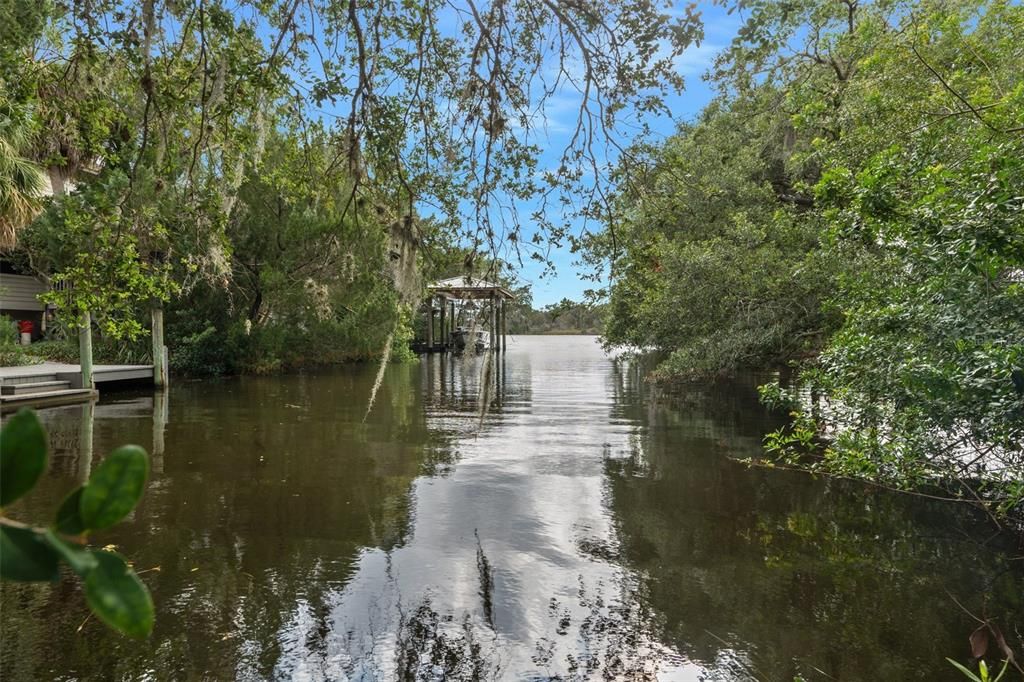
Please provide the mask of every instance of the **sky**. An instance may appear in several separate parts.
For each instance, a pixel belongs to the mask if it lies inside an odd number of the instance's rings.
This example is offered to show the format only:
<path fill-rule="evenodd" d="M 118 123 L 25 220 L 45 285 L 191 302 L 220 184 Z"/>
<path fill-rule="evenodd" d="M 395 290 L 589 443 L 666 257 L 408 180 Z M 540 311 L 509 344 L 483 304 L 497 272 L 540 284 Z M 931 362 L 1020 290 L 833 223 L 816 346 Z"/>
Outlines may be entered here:
<path fill-rule="evenodd" d="M 677 70 L 685 78 L 684 92 L 668 97 L 666 102 L 672 116 L 646 114 L 645 119 L 655 135 L 668 136 L 674 131 L 678 122 L 693 120 L 713 96 L 712 90 L 702 77 L 718 52 L 727 47 L 736 33 L 742 20 L 738 13 L 728 14 L 725 9 L 708 0 L 701 0 L 696 3 L 704 25 L 704 37 L 699 45 L 692 45 L 676 59 Z M 576 263 L 576 258 L 566 247 L 549 251 L 548 256 L 555 268 L 554 273 L 545 273 L 545 266 L 523 254 L 523 262 L 515 274 L 519 284 L 531 284 L 534 308 L 540 308 L 564 299 L 583 300 L 585 290 L 600 288 L 606 284 L 582 278 L 585 270 Z M 580 94 L 567 85 L 547 103 L 541 141 L 544 150 L 538 160 L 538 169 L 554 169 L 559 166 L 561 151 L 565 149 L 573 132 Z M 517 213 L 522 217 L 529 216 L 539 208 L 539 204 L 516 202 Z M 346 110 L 328 111 L 317 108 L 318 112 L 334 119 L 344 118 Z M 681 15 L 693 0 L 674 0 L 676 12 Z M 451 26 L 439 26 L 440 33 L 458 30 L 458 21 L 453 14 Z M 623 129 L 623 134 L 617 141 L 626 147 L 631 140 L 627 130 Z M 423 215 L 430 215 L 435 209 L 423 204 L 417 208 Z M 315 75 L 322 75 L 316 64 L 311 61 L 305 65 Z M 527 241 L 533 235 L 527 225 L 523 237 Z M 549 216 L 551 222 L 561 223 L 561 216 Z M 472 215 L 471 205 L 463 207 L 467 215 Z M 549 208 L 556 211 L 557 202 L 550 202 Z M 266 39 L 271 40 L 275 34 L 268 30 Z M 581 232 L 582 225 L 577 225 L 577 233 Z M 324 104 L 327 109 L 334 109 L 330 104 Z"/>
<path fill-rule="evenodd" d="M 664 116 L 647 119 L 656 134 L 667 136 L 673 132 L 677 122 L 692 120 L 714 96 L 712 90 L 702 77 L 717 53 L 728 46 L 740 26 L 741 18 L 736 14 L 729 15 L 723 8 L 707 2 L 698 2 L 704 24 L 704 39 L 699 46 L 692 45 L 677 60 L 678 71 L 685 77 L 685 89 L 681 94 L 671 96 L 667 101 L 672 117 Z M 599 288 L 600 284 L 581 278 L 582 269 L 575 264 L 576 258 L 566 247 L 552 252 L 551 257 L 556 269 L 553 275 L 543 276 L 543 266 L 535 261 L 524 258 L 523 266 L 518 273 L 518 278 L 532 286 L 534 308 L 540 308 L 567 298 L 582 301 L 585 290 Z M 567 143 L 575 108 L 571 106 L 556 107 L 547 110 L 547 137 L 550 142 L 545 148 L 551 151 L 541 156 L 539 167 L 557 166 L 559 152 Z M 679 2 L 680 11 L 689 2 Z M 528 215 L 529 211 L 524 209 L 523 214 Z"/>

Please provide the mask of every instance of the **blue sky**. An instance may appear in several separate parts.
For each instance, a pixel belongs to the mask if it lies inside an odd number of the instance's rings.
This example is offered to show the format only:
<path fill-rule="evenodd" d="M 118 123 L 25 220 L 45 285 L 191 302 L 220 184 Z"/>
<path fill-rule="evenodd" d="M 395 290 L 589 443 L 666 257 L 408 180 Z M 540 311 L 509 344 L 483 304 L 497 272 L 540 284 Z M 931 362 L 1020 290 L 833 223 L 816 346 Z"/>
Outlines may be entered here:
<path fill-rule="evenodd" d="M 673 115 L 647 119 L 656 134 L 669 135 L 675 128 L 676 121 L 686 121 L 694 118 L 713 96 L 713 92 L 702 76 L 717 53 L 728 46 L 739 27 L 741 20 L 737 14 L 728 15 L 723 8 L 707 2 L 698 3 L 704 24 L 705 37 L 699 46 L 691 46 L 677 60 L 679 72 L 685 76 L 685 89 L 681 94 L 672 96 L 668 102 Z M 557 268 L 554 275 L 542 276 L 543 266 L 535 261 L 524 258 L 523 268 L 517 273 L 522 281 L 532 284 L 534 306 L 539 308 L 566 298 L 581 300 L 585 290 L 599 286 L 594 282 L 581 279 L 581 271 L 567 247 L 552 252 L 551 259 Z M 562 102 L 568 106 L 558 106 L 558 100 L 547 111 L 547 149 L 552 150 L 540 158 L 539 167 L 558 166 L 558 153 L 566 144 L 575 110 L 572 97 L 567 96 Z M 529 215 L 529 207 L 521 207 L 523 215 Z M 680 10 L 685 3 L 679 2 Z"/>
<path fill-rule="evenodd" d="M 685 78 L 685 90 L 667 101 L 672 116 L 647 117 L 646 121 L 656 135 L 667 136 L 673 132 L 677 122 L 692 120 L 713 97 L 712 90 L 702 77 L 717 53 L 729 45 L 741 23 L 739 13 L 729 15 L 724 9 L 707 0 L 696 2 L 704 25 L 704 37 L 699 46 L 694 44 L 675 60 L 678 70 Z M 544 275 L 544 265 L 528 258 L 528 251 L 523 253 L 523 264 L 516 274 L 520 282 L 532 284 L 534 306 L 539 308 L 566 298 L 582 300 L 586 289 L 599 288 L 602 284 L 581 278 L 582 270 L 575 262 L 575 256 L 565 247 L 548 252 L 548 256 L 555 266 L 555 273 Z M 544 112 L 546 118 L 540 138 L 533 137 L 529 142 L 539 142 L 544 151 L 538 161 L 538 169 L 554 169 L 559 166 L 561 153 L 566 147 L 574 129 L 580 95 L 568 85 L 549 100 Z M 346 111 L 325 103 L 322 108 L 314 107 L 318 115 L 329 118 L 328 124 L 345 115 Z M 457 32 L 460 20 L 455 13 L 441 16 L 442 25 L 451 20 L 451 25 L 440 27 L 441 32 Z M 525 202 L 515 206 L 522 220 L 536 211 L 540 206 Z M 314 77 L 322 75 L 318 65 L 312 60 L 305 65 Z M 692 0 L 675 0 L 676 11 L 681 15 Z M 631 140 L 627 129 L 623 127 L 619 142 L 625 145 Z M 434 209 L 425 205 L 418 207 L 422 215 L 430 215 Z M 523 239 L 528 240 L 532 235 L 527 225 Z M 554 222 L 561 222 L 562 216 L 548 216 Z M 473 214 L 469 205 L 464 207 L 467 216 Z M 558 202 L 550 202 L 551 210 L 557 210 Z M 268 41 L 274 38 L 273 32 L 267 32 Z"/>

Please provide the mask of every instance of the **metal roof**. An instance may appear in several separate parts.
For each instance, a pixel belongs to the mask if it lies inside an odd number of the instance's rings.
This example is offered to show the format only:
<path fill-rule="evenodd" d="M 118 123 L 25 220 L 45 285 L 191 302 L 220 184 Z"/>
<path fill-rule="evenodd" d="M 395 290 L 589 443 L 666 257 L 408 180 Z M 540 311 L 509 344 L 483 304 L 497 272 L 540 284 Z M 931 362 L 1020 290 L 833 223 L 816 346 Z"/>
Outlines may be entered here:
<path fill-rule="evenodd" d="M 453 299 L 474 299 L 489 298 L 493 295 L 498 298 L 512 300 L 516 297 L 507 289 L 499 284 L 486 280 L 469 276 L 457 276 L 438 281 L 428 286 L 428 290 L 431 294 Z"/>

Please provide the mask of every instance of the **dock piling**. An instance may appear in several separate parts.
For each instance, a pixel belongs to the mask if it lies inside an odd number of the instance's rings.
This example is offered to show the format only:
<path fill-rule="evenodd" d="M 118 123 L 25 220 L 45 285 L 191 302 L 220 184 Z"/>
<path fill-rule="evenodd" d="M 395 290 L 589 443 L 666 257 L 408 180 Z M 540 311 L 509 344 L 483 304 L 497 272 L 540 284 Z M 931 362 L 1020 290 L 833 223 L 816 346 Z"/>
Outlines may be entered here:
<path fill-rule="evenodd" d="M 162 388 L 167 385 L 167 356 L 164 341 L 164 328 L 163 307 L 160 302 L 155 302 L 151 309 L 152 360 L 153 364 L 153 382 L 156 387 Z"/>
<path fill-rule="evenodd" d="M 91 389 L 95 389 L 93 378 L 93 358 L 91 328 L 91 315 L 87 310 L 82 316 L 81 325 L 79 331 L 79 345 L 82 388 Z"/>

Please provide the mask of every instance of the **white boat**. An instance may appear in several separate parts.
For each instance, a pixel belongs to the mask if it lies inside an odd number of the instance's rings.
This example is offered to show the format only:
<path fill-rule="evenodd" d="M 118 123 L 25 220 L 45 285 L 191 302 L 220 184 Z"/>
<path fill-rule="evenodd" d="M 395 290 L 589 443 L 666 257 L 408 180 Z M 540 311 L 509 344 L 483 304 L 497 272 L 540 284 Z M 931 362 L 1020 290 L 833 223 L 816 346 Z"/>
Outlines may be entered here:
<path fill-rule="evenodd" d="M 457 354 L 464 353 L 470 345 L 471 335 L 472 337 L 472 348 L 474 352 L 480 353 L 486 350 L 488 346 L 487 337 L 485 331 L 479 330 L 471 334 L 470 330 L 463 327 L 458 327 L 452 332 L 450 341 L 453 352 Z"/>

